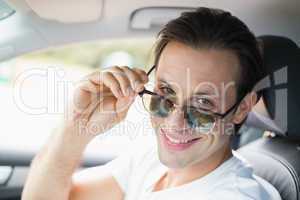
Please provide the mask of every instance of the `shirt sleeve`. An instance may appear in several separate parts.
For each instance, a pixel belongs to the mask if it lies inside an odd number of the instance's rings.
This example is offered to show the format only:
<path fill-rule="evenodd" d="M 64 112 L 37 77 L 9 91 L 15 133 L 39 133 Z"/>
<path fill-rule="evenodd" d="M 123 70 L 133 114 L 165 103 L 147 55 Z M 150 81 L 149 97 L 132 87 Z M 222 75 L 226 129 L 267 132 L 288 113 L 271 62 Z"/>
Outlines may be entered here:
<path fill-rule="evenodd" d="M 121 155 L 109 162 L 104 165 L 105 170 L 113 176 L 113 177 L 119 185 L 123 192 L 126 194 L 126 193 L 128 189 L 129 179 L 130 179 L 133 166 L 133 158 L 131 153 L 127 152 L 126 153 L 122 153 Z"/>
<path fill-rule="evenodd" d="M 147 165 L 151 159 L 154 151 L 155 153 L 155 147 L 154 149 L 152 145 L 146 145 L 140 146 L 139 145 L 131 147 L 116 158 L 113 160 L 105 164 L 104 167 L 107 173 L 110 173 L 119 185 L 121 189 L 124 192 L 125 196 L 128 192 L 130 183 L 131 184 L 137 184 L 137 183 L 133 181 L 135 176 L 140 172 L 139 169 L 140 169 L 142 165 Z"/>

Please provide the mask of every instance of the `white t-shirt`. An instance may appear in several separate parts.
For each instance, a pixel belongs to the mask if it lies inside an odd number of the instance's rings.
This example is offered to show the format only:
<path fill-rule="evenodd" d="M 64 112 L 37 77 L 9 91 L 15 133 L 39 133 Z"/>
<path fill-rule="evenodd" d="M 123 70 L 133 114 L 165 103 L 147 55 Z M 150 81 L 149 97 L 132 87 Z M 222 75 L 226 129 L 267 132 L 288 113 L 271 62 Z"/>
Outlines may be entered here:
<path fill-rule="evenodd" d="M 261 178 L 254 175 L 251 167 L 235 152 L 233 156 L 209 174 L 203 177 L 188 183 L 175 187 L 153 192 L 154 186 L 157 182 L 166 172 L 169 169 L 159 161 L 157 149 L 152 147 L 152 149 L 145 151 L 138 150 L 129 154 L 125 154 L 106 164 L 105 166 L 116 180 L 125 194 L 125 200 L 209 200 L 279 200 L 281 199 L 276 189 L 270 184 Z"/>

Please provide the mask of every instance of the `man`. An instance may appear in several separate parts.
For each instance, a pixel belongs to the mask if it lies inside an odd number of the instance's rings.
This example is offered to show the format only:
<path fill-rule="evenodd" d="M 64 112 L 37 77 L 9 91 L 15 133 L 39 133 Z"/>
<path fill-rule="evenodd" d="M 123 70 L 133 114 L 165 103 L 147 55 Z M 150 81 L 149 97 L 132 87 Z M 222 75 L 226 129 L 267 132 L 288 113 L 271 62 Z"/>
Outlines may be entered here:
<path fill-rule="evenodd" d="M 113 67 L 107 71 L 93 73 L 86 78 L 75 93 L 72 117 L 66 120 L 62 129 L 55 134 L 44 148 L 35 158 L 23 193 L 23 200 L 85 200 L 108 199 L 116 200 L 127 199 L 222 199 L 259 200 L 280 199 L 277 191 L 267 182 L 253 174 L 251 168 L 231 148 L 232 137 L 257 101 L 257 95 L 252 90 L 255 84 L 264 76 L 261 58 L 256 40 L 245 24 L 228 12 L 206 8 L 200 8 L 195 11 L 184 13 L 178 18 L 169 22 L 159 34 L 155 54 L 155 65 L 151 70 L 155 75 L 155 86 L 153 91 L 145 90 L 144 86 L 148 81 L 148 76 L 144 71 L 125 67 Z M 106 131 L 124 119 L 130 106 L 138 95 L 142 96 L 145 107 L 150 113 L 151 121 L 157 137 L 157 148 L 143 149 L 120 157 L 105 165 L 85 170 L 73 176 L 75 170 L 78 166 L 83 152 L 88 143 L 97 135 Z M 97 130 L 87 128 L 94 124 L 100 125 Z"/>

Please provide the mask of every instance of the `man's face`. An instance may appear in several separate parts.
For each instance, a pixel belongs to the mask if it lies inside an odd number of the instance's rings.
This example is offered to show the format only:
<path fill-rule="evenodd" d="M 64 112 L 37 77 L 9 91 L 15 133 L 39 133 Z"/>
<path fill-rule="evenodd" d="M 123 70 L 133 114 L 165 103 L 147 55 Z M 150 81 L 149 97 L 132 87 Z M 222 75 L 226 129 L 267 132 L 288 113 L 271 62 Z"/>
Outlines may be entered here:
<path fill-rule="evenodd" d="M 189 127 L 184 115 L 183 106 L 191 106 L 211 112 L 223 113 L 236 103 L 236 88 L 235 81 L 238 74 L 239 65 L 237 57 L 231 52 L 226 50 L 200 49 L 194 49 L 178 42 L 169 42 L 163 51 L 160 58 L 155 76 L 155 91 L 161 95 L 166 96 L 170 96 L 176 105 L 176 109 L 165 118 L 153 116 L 151 118 L 152 124 L 156 132 L 160 159 L 162 163 L 171 168 L 181 168 L 195 164 L 206 159 L 219 150 L 229 145 L 230 139 L 230 135 L 227 130 L 233 131 L 233 126 L 230 122 L 233 115 L 230 115 L 222 121 L 217 119 L 214 127 L 208 133 L 203 133 Z"/>

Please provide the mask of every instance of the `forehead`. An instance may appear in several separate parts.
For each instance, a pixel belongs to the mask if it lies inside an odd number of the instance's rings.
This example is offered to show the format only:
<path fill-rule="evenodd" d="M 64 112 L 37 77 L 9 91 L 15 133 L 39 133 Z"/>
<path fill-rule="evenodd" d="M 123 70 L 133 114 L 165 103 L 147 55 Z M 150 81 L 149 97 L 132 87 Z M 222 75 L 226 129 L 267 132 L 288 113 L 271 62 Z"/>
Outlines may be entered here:
<path fill-rule="evenodd" d="M 160 57 L 156 74 L 157 80 L 164 80 L 172 84 L 175 84 L 185 90 L 194 89 L 197 87 L 207 88 L 209 85 L 213 85 L 219 88 L 221 84 L 229 84 L 235 81 L 238 74 L 239 67 L 239 63 L 236 55 L 232 52 L 228 50 L 208 49 L 195 49 L 181 43 L 177 42 L 169 42 L 163 51 Z M 191 88 L 186 88 L 189 86 Z"/>

